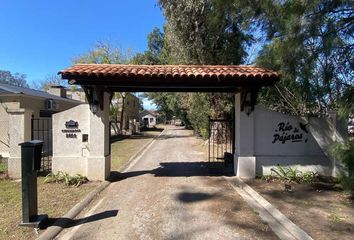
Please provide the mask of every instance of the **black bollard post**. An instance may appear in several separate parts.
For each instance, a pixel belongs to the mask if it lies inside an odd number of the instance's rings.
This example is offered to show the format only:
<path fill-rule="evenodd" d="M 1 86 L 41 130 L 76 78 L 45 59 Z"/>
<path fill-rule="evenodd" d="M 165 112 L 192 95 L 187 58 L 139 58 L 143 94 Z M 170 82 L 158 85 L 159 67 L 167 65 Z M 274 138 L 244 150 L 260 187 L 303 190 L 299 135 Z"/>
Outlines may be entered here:
<path fill-rule="evenodd" d="M 21 147 L 21 158 L 22 190 L 22 222 L 18 225 L 27 227 L 40 228 L 43 221 L 49 216 L 45 215 L 38 215 L 38 206 L 37 183 L 37 171 L 40 170 L 41 160 L 41 154 L 43 143 L 43 141 L 35 140 L 26 142 L 19 144 Z"/>

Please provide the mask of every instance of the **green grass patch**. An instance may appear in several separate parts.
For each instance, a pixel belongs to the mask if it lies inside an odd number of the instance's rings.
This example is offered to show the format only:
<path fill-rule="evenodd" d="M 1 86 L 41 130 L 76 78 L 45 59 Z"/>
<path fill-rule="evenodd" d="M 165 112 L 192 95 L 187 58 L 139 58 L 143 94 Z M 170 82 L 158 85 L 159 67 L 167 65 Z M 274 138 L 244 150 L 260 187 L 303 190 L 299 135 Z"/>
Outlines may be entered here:
<path fill-rule="evenodd" d="M 35 239 L 37 236 L 33 229 L 21 227 L 17 226 L 21 221 L 22 217 L 21 182 L 16 182 L 9 180 L 0 180 L 0 239 L 20 240 L 25 239 Z M 57 218 L 63 216 L 68 211 L 99 184 L 99 182 L 90 182 L 79 187 L 69 187 L 62 184 L 44 184 L 44 177 L 38 177 L 38 198 L 39 214 L 48 214 L 50 218 Z"/>
<path fill-rule="evenodd" d="M 7 164 L 4 162 L 0 161 L 0 173 L 7 173 L 8 167 L 7 169 Z"/>
<path fill-rule="evenodd" d="M 155 137 L 159 135 L 163 129 L 159 128 L 156 128 L 159 130 L 149 131 L 145 131 L 143 132 L 139 135 L 134 135 L 128 138 L 112 143 L 111 148 L 111 171 L 120 171 L 123 166 L 128 162 L 131 157 L 135 154 L 145 145 L 149 142 Z"/>

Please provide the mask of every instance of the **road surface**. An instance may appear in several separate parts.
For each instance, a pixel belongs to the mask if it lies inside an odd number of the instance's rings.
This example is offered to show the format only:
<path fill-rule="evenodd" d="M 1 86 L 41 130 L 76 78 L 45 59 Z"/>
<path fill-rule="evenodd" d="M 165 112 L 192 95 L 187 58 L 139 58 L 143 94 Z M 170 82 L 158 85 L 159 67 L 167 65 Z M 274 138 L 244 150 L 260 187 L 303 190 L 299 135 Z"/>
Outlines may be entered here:
<path fill-rule="evenodd" d="M 74 239 L 127 239 L 131 240 L 140 239 L 267 239 L 278 239 L 266 224 L 262 223 L 258 216 L 252 211 L 242 199 L 221 176 L 214 176 L 209 173 L 205 155 L 197 146 L 201 141 L 192 136 L 192 131 L 179 127 L 169 126 L 137 160 L 125 173 L 115 173 L 115 181 L 92 202 L 83 213 L 79 215 L 72 225 L 64 230 L 57 238 L 61 240 Z"/>

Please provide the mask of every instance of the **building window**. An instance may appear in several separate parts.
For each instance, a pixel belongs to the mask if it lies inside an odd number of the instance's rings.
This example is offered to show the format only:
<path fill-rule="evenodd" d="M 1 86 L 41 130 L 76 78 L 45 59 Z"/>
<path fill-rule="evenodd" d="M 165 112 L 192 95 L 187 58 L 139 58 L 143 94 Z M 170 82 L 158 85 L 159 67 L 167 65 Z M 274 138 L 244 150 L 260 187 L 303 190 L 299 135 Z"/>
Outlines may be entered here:
<path fill-rule="evenodd" d="M 153 121 L 153 118 L 150 118 L 150 123 L 154 122 Z"/>

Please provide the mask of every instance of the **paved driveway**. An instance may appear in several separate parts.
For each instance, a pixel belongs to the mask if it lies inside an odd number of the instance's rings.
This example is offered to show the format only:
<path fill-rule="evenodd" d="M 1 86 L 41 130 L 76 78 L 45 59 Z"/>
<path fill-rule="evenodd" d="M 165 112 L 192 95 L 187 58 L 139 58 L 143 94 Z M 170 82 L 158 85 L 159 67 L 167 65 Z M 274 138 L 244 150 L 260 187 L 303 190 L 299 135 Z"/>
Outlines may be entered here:
<path fill-rule="evenodd" d="M 244 203 L 242 199 L 228 184 L 221 176 L 211 176 L 208 170 L 204 153 L 199 151 L 196 145 L 201 142 L 194 137 L 191 131 L 178 127 L 169 126 L 163 133 L 125 173 L 116 173 L 115 181 L 77 218 L 76 225 L 66 229 L 59 235 L 58 239 L 127 239 L 131 240 L 138 239 L 277 239 L 268 226 L 262 223 L 258 216 Z"/>

